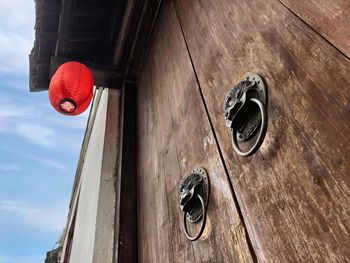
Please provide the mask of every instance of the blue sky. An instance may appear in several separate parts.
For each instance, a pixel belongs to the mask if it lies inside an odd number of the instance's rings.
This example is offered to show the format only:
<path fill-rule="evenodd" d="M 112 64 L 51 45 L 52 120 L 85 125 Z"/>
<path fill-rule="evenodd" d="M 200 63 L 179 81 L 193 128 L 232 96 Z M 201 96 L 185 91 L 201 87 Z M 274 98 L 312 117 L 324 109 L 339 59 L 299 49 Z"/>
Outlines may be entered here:
<path fill-rule="evenodd" d="M 87 119 L 88 111 L 77 117 L 69 117 L 58 114 L 50 105 L 47 92 L 29 93 L 28 80 L 28 55 L 34 42 L 34 0 L 12 0 L 10 1 L 0 1 L 0 15 L 1 19 L 0 28 L 0 263 L 37 263 L 44 262 L 45 253 L 52 248 L 59 238 L 66 220 L 71 190 Z"/>

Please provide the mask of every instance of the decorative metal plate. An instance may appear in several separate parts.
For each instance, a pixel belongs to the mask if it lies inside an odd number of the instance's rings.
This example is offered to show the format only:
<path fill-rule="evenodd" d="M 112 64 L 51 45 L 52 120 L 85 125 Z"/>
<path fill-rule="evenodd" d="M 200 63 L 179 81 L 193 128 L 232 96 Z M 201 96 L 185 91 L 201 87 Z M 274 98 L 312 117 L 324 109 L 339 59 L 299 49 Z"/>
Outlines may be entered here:
<path fill-rule="evenodd" d="M 248 102 L 250 98 L 256 98 L 266 105 L 266 90 L 264 82 L 262 78 L 257 74 L 253 73 L 249 73 L 244 76 L 242 80 L 238 83 L 226 94 L 224 107 L 226 124 L 230 129 L 235 128 L 237 132 L 238 141 L 245 141 L 249 139 L 254 135 L 258 128 L 261 121 L 261 115 L 259 109 L 253 104 Z"/>
<path fill-rule="evenodd" d="M 192 223 L 198 222 L 202 218 L 203 214 L 202 206 L 200 201 L 197 197 L 197 193 L 202 197 L 206 206 L 207 206 L 209 198 L 209 190 L 210 192 L 209 183 L 209 179 L 206 170 L 203 168 L 196 168 L 187 176 L 182 179 L 179 186 L 180 202 L 180 207 L 183 212 L 187 213 L 187 219 Z"/>

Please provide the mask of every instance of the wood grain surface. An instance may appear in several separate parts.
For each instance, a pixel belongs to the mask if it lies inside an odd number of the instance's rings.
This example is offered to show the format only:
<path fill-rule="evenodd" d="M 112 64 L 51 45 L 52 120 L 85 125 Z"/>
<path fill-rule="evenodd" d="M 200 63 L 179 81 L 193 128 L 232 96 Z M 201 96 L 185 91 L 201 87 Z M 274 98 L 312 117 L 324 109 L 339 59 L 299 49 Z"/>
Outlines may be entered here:
<path fill-rule="evenodd" d="M 286 8 L 278 1 L 237 0 L 205 1 L 174 0 L 192 59 L 215 132 L 226 163 L 251 241 L 259 262 L 350 262 L 350 176 L 350 80 L 349 76 L 350 64 L 349 60 Z M 269 93 L 268 114 L 269 120 L 267 136 L 259 152 L 252 157 L 243 158 L 234 153 L 229 132 L 225 125 L 223 111 L 225 93 L 248 72 L 256 72 L 265 78 Z"/>
<path fill-rule="evenodd" d="M 281 2 L 325 38 L 341 51 L 350 59 L 350 0 L 310 0 L 306 1 L 290 0 L 278 0 Z"/>
<path fill-rule="evenodd" d="M 165 2 L 162 6 L 145 62 L 144 68 L 138 81 L 137 110 L 138 142 L 137 141 L 138 154 L 137 170 L 138 180 L 138 262 L 252 262 L 252 258 L 246 237 L 246 232 L 238 213 L 230 189 L 229 184 L 207 116 L 177 18 L 173 4 Z M 203 166 L 208 172 L 211 183 L 211 191 L 206 228 L 200 240 L 193 242 L 187 240 L 182 230 L 183 216 L 179 206 L 179 196 L 178 187 L 181 179 L 197 167 Z"/>
<path fill-rule="evenodd" d="M 121 138 L 121 149 L 119 159 L 120 161 L 117 166 L 118 174 L 116 177 L 117 199 L 118 205 L 116 208 L 116 217 L 115 258 L 115 262 L 123 263 L 128 262 L 137 262 L 137 206 L 136 202 L 137 198 L 137 191 L 136 164 L 136 136 L 137 130 L 135 126 L 136 124 L 136 107 L 135 109 L 136 98 L 135 85 L 130 83 L 124 83 L 122 98 L 122 110 L 121 114 L 120 127 L 122 127 Z"/>

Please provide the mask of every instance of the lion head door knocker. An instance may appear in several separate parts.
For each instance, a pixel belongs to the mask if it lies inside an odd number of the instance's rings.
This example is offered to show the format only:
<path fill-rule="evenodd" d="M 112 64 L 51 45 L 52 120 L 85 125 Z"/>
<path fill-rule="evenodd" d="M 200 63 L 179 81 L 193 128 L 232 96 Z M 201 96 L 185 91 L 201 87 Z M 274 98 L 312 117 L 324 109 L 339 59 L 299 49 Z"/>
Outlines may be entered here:
<path fill-rule="evenodd" d="M 225 95 L 225 117 L 226 125 L 231 129 L 233 148 L 239 155 L 244 157 L 252 155 L 259 149 L 265 137 L 267 128 L 267 110 L 266 112 L 267 94 L 266 89 L 262 78 L 258 75 L 253 73 L 249 73 Z M 244 152 L 237 143 L 247 141 L 255 135 L 259 127 L 260 127 L 258 135 L 254 145 Z"/>
<path fill-rule="evenodd" d="M 184 212 L 183 225 L 184 231 L 186 236 L 189 240 L 194 241 L 198 240 L 201 236 L 205 228 L 206 220 L 207 207 L 209 198 L 209 193 L 210 189 L 209 185 L 209 181 L 206 170 L 203 168 L 195 168 L 189 175 L 182 179 L 179 186 L 180 204 L 180 209 Z M 201 219 L 201 225 L 200 230 L 197 235 L 193 236 L 190 235 L 188 229 L 188 221 L 191 223 L 198 223 Z"/>

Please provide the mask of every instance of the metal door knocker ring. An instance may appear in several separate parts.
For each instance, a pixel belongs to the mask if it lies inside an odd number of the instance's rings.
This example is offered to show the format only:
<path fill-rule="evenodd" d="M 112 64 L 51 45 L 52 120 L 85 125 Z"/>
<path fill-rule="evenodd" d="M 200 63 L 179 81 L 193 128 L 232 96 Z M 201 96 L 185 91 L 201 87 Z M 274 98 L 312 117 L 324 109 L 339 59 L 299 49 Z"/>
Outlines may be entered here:
<path fill-rule="evenodd" d="M 226 125 L 231 129 L 233 149 L 240 155 L 244 157 L 253 155 L 261 146 L 266 134 L 268 120 L 266 108 L 267 96 L 265 85 L 261 77 L 256 74 L 252 73 L 248 74 L 226 94 L 225 101 L 225 115 Z M 247 141 L 255 135 L 259 127 L 260 127 L 256 141 L 252 147 L 245 151 L 240 149 L 239 142 Z"/>
<path fill-rule="evenodd" d="M 194 241 L 198 240 L 201 236 L 205 228 L 206 222 L 206 206 L 205 206 L 203 198 L 199 195 L 197 193 L 197 198 L 200 200 L 203 213 L 202 216 L 202 221 L 200 230 L 197 235 L 193 237 L 189 234 L 187 224 L 187 220 L 188 212 L 184 212 L 184 219 L 183 217 L 184 223 L 184 231 L 186 236 L 190 241 Z"/>
<path fill-rule="evenodd" d="M 194 241 L 198 240 L 202 235 L 204 231 L 206 223 L 207 209 L 208 202 L 209 196 L 209 180 L 206 172 L 204 168 L 196 168 L 187 176 L 181 180 L 179 188 L 180 200 L 180 209 L 184 212 L 183 223 L 183 229 L 186 236 L 189 240 Z M 191 236 L 188 230 L 188 221 L 191 223 L 198 223 L 201 219 L 201 226 L 199 232 L 195 236 Z"/>

